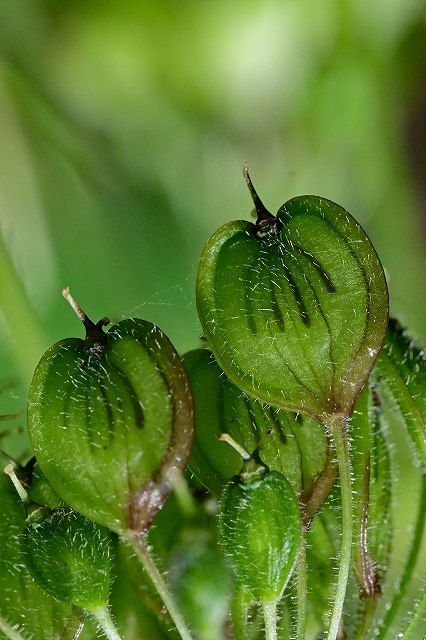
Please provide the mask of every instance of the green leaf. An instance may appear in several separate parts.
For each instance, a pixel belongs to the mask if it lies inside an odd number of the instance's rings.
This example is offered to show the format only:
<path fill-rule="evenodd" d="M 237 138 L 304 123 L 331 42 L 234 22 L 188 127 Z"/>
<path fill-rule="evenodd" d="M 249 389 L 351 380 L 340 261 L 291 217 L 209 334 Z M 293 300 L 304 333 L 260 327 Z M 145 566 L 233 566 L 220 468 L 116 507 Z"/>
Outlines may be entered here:
<path fill-rule="evenodd" d="M 28 427 L 35 455 L 44 474 L 55 490 L 73 509 L 118 533 L 145 531 L 173 488 L 176 477 L 184 467 L 189 456 L 193 433 L 192 399 L 186 375 L 178 355 L 165 335 L 151 323 L 138 319 L 127 319 L 115 325 L 105 335 L 102 330 L 105 319 L 95 325 L 84 315 L 87 332 L 87 340 L 69 339 L 55 344 L 46 352 L 35 371 L 30 391 L 28 413 Z"/>
<path fill-rule="evenodd" d="M 274 218 L 258 206 L 259 217 L 256 224 L 240 220 L 224 225 L 211 237 L 202 254 L 197 279 L 197 304 L 204 332 L 217 361 L 232 382 L 247 393 L 265 402 L 290 410 L 308 413 L 321 421 L 324 415 L 342 414 L 348 415 L 376 360 L 387 328 L 388 296 L 383 269 L 368 236 L 350 214 L 337 204 L 318 196 L 302 196 L 285 203 Z"/>

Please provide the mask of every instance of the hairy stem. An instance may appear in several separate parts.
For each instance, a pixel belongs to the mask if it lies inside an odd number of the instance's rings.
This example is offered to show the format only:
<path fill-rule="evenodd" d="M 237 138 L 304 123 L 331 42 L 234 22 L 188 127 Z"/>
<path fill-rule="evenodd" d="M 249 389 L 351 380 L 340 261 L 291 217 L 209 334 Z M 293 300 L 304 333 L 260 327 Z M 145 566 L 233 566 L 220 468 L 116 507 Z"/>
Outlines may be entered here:
<path fill-rule="evenodd" d="M 0 632 L 2 632 L 8 639 L 13 640 L 24 640 L 24 638 L 20 635 L 21 634 L 17 631 L 11 626 L 1 617 L 0 618 Z"/>
<path fill-rule="evenodd" d="M 326 424 L 330 431 L 334 441 L 339 471 L 342 509 L 342 532 L 339 568 L 333 607 L 326 640 L 336 640 L 339 633 L 350 567 L 353 530 L 352 517 L 352 492 L 351 469 L 347 431 L 347 417 L 343 415 L 334 415 Z"/>
<path fill-rule="evenodd" d="M 307 608 L 307 571 L 306 544 L 305 535 L 302 533 L 296 568 L 297 572 L 297 615 L 296 636 L 296 640 L 304 640 L 305 636 Z"/>
<path fill-rule="evenodd" d="M 266 603 L 262 605 L 265 624 L 265 640 L 277 640 L 277 606 L 276 601 L 272 603 Z"/>
<path fill-rule="evenodd" d="M 235 640 L 246 640 L 247 635 L 248 612 L 252 599 L 251 597 L 243 585 L 237 585 L 232 600 L 231 612 L 234 631 L 234 636 Z"/>
<path fill-rule="evenodd" d="M 122 640 L 122 639 L 117 630 L 106 606 L 101 608 L 92 610 L 89 612 L 95 619 L 101 629 L 105 635 L 109 640 Z"/>
<path fill-rule="evenodd" d="M 126 538 L 131 545 L 162 600 L 170 615 L 182 640 L 193 640 L 192 636 L 186 624 L 170 591 L 157 567 L 154 562 L 149 549 L 146 543 L 144 536 L 131 532 L 127 532 Z"/>

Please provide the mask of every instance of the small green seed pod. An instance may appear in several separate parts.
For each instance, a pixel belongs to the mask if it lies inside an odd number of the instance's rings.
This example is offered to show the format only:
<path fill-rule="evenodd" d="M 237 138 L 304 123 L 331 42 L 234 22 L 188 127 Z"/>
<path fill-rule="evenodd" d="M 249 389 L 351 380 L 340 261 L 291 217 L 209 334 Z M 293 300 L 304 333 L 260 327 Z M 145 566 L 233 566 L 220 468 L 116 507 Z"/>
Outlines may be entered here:
<path fill-rule="evenodd" d="M 0 619 L 3 624 L 1 638 L 10 636 L 2 634 L 8 629 L 17 632 L 24 638 L 32 638 L 32 640 L 45 640 L 51 638 L 61 638 L 70 640 L 75 637 L 80 624 L 81 612 L 69 604 L 59 601 L 39 586 L 28 570 L 25 563 L 25 554 L 22 543 L 22 533 L 25 527 L 25 512 L 22 503 L 9 478 L 5 474 L 0 473 L 0 548 Z M 12 468 L 9 464 L 6 471 L 11 474 Z"/>
<path fill-rule="evenodd" d="M 221 542 L 224 552 L 235 572 L 236 583 L 250 593 L 254 601 L 264 605 L 277 603 L 281 598 L 293 570 L 301 541 L 301 526 L 297 499 L 290 484 L 282 474 L 270 470 L 264 465 L 256 463 L 254 459 L 247 456 L 246 461 L 239 476 L 234 477 L 225 487 L 220 502 L 220 526 Z"/>
<path fill-rule="evenodd" d="M 32 576 L 43 589 L 61 601 L 67 602 L 90 612 L 105 607 L 108 601 L 110 582 L 111 552 L 111 539 L 109 530 L 68 509 L 44 509 L 34 517 L 29 519 L 23 538 L 25 563 Z"/>
<path fill-rule="evenodd" d="M 22 501 L 27 516 L 21 540 L 25 563 L 34 580 L 49 594 L 62 601 L 91 612 L 105 608 L 108 602 L 111 564 L 111 534 L 108 529 L 86 518 L 67 507 L 53 509 L 33 502 L 10 463 L 5 469 Z"/>

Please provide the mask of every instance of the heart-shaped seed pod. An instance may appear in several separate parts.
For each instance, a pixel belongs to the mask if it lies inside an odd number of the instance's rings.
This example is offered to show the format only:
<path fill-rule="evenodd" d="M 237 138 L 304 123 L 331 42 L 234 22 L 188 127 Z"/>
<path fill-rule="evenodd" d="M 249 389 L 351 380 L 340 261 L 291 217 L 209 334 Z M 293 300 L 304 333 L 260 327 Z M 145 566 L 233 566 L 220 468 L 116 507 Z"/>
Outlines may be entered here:
<path fill-rule="evenodd" d="M 178 355 L 164 333 L 151 323 L 138 319 L 123 320 L 104 333 L 102 328 L 108 321 L 104 319 L 95 325 L 81 310 L 65 288 L 64 294 L 86 327 L 86 340 L 71 338 L 56 343 L 43 356 L 35 371 L 29 394 L 28 425 L 31 442 L 39 465 L 56 492 L 76 511 L 118 533 L 144 533 L 172 490 L 176 477 L 184 467 L 190 454 L 193 435 L 192 399 L 186 375 Z"/>
<path fill-rule="evenodd" d="M 252 600 L 263 605 L 276 605 L 281 598 L 293 570 L 301 541 L 301 524 L 297 498 L 290 484 L 282 474 L 270 470 L 264 465 L 257 462 L 242 450 L 245 461 L 240 475 L 233 478 L 226 486 L 220 499 L 220 538 L 223 550 L 234 570 L 237 587 L 242 588 L 251 595 Z M 228 442 L 232 442 L 228 435 L 224 434 Z"/>
<path fill-rule="evenodd" d="M 337 204 L 317 196 L 294 197 L 280 208 L 276 217 L 267 212 L 256 193 L 245 168 L 245 175 L 259 216 L 255 224 L 241 220 L 224 225 L 209 240 L 201 256 L 197 284 L 197 305 L 204 332 L 216 359 L 231 381 L 247 393 L 265 402 L 290 410 L 307 413 L 323 422 L 326 415 L 348 415 L 378 356 L 387 327 L 388 297 L 384 273 L 376 252 L 367 235 L 350 214 Z"/>
<path fill-rule="evenodd" d="M 329 474 L 328 490 L 323 488 L 317 508 L 326 497 L 334 482 L 336 471 L 329 473 L 330 454 L 329 443 L 323 428 L 311 418 L 266 405 L 247 395 L 231 383 L 207 349 L 198 349 L 183 355 L 183 362 L 189 378 L 194 399 L 196 421 L 195 440 L 189 463 L 190 470 L 206 487 L 218 496 L 227 482 L 241 470 L 242 463 L 240 455 L 230 447 L 226 447 L 217 439 L 224 430 L 251 454 L 258 446 L 260 459 L 272 470 L 280 472 L 288 479 L 295 493 L 300 494 L 302 504 L 308 504 L 325 473 Z"/>

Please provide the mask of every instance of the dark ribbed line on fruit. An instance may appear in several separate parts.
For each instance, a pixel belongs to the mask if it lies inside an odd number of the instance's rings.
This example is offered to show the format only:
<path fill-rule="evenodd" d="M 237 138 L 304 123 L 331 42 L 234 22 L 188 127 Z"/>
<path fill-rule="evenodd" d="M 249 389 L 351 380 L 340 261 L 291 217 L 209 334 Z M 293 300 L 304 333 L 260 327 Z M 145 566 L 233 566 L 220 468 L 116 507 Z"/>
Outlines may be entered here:
<path fill-rule="evenodd" d="M 305 278 L 305 282 L 309 287 L 316 302 L 318 311 L 322 318 L 327 329 L 330 339 L 329 359 L 332 366 L 332 371 L 333 381 L 335 378 L 335 365 L 332 350 L 332 337 L 330 325 L 328 319 L 324 313 L 318 297 L 316 288 L 301 264 L 296 255 L 289 251 L 288 254 L 294 261 L 295 268 L 299 270 L 301 276 Z M 290 245 L 298 251 L 299 255 L 305 256 L 314 267 L 316 266 L 309 259 L 309 255 L 313 258 L 312 254 L 309 254 L 299 247 L 293 244 Z M 321 381 L 318 377 L 315 369 L 310 365 L 314 377 L 317 381 L 318 387 L 323 392 Z M 331 280 L 326 273 L 326 276 L 331 284 Z M 337 291 L 336 290 L 333 284 L 333 292 Z M 317 273 L 321 276 L 320 272 Z M 331 289 L 329 292 L 332 293 Z"/>
<path fill-rule="evenodd" d="M 324 218 L 324 221 L 331 229 L 343 242 L 351 255 L 352 255 L 359 267 L 366 287 L 368 304 L 367 307 L 362 340 L 358 348 L 354 354 L 349 365 L 341 375 L 341 377 L 346 376 L 347 373 L 353 369 L 354 362 L 357 358 L 360 351 L 364 348 L 366 335 L 370 317 L 371 295 L 371 291 L 365 269 L 363 263 L 359 258 L 357 254 L 353 249 L 346 236 L 342 234 L 339 230 L 332 226 L 330 222 Z M 379 265 L 380 261 L 372 244 L 370 250 L 376 255 Z M 345 212 L 349 217 L 348 221 L 352 220 L 359 226 L 349 213 Z M 333 383 L 335 384 L 335 380 L 333 376 Z"/>
<path fill-rule="evenodd" d="M 298 424 L 303 425 L 304 421 L 303 415 L 299 412 L 298 413 L 294 413 L 294 419 Z"/>
<path fill-rule="evenodd" d="M 177 384 L 173 384 L 173 379 L 172 375 L 175 375 L 175 370 L 170 377 L 172 382 L 171 383 L 165 372 L 158 364 L 154 357 L 150 355 L 151 359 L 154 363 L 166 387 L 169 400 L 170 398 L 171 418 L 171 429 L 168 447 L 161 460 L 160 465 L 157 471 L 159 473 L 165 464 L 170 464 L 170 460 L 174 457 L 174 443 L 178 442 L 180 447 L 180 439 L 179 437 L 180 433 L 177 424 L 177 393 L 181 391 Z"/>
<path fill-rule="evenodd" d="M 329 293 L 335 293 L 336 289 L 330 277 L 317 259 L 310 253 L 306 251 L 301 247 L 299 245 L 293 244 L 293 248 L 306 258 L 310 263 L 315 268 L 326 288 Z"/>
<path fill-rule="evenodd" d="M 272 422 L 279 435 L 281 441 L 284 445 L 288 443 L 288 437 L 284 430 L 276 410 L 271 407 L 267 407 L 268 412 L 271 417 Z"/>
<path fill-rule="evenodd" d="M 335 379 L 336 367 L 332 351 L 333 343 L 333 339 L 330 324 L 328 319 L 322 308 L 319 300 L 314 286 L 310 280 L 306 275 L 306 281 L 309 286 L 316 301 L 319 312 L 324 322 L 328 332 L 330 339 L 329 357 L 332 368 L 332 374 L 333 380 Z M 318 387 L 322 390 L 321 380 L 318 380 L 317 376 L 315 375 L 318 383 Z M 313 370 L 314 374 L 316 372 Z"/>
<path fill-rule="evenodd" d="M 285 444 L 287 441 L 285 433 L 283 431 L 276 412 L 271 406 L 266 403 L 248 399 L 249 404 L 252 408 L 252 414 L 255 419 L 255 425 L 259 436 L 262 436 L 265 428 L 269 429 L 271 422 L 275 431 L 277 431 L 281 441 Z M 259 426 L 260 421 L 262 424 Z"/>
<path fill-rule="evenodd" d="M 130 398 L 134 414 L 134 419 L 136 428 L 141 429 L 144 427 L 145 423 L 144 417 L 144 413 L 140 403 L 136 392 L 128 376 L 123 373 L 123 377 L 122 379 Z"/>
<path fill-rule="evenodd" d="M 280 308 L 276 295 L 276 287 L 273 283 L 271 278 L 270 286 L 271 298 L 271 305 L 274 316 L 276 322 L 276 326 L 279 331 L 284 332 L 285 326 L 283 315 Z"/>
<path fill-rule="evenodd" d="M 130 379 L 124 371 L 119 367 L 115 364 L 110 363 L 112 367 L 116 372 L 123 384 L 127 393 L 128 393 L 131 403 L 133 411 L 134 417 L 134 421 L 136 428 L 141 429 L 143 428 L 145 424 L 144 413 L 140 403 L 138 397 L 137 393 Z"/>
<path fill-rule="evenodd" d="M 115 428 L 114 419 L 112 408 L 109 402 L 102 380 L 99 380 L 99 387 L 103 405 L 105 410 L 106 418 L 108 432 L 108 436 L 109 444 L 113 440 L 115 432 Z"/>
<path fill-rule="evenodd" d="M 285 278 L 292 292 L 295 299 L 296 303 L 301 319 L 306 326 L 310 327 L 310 318 L 299 287 L 294 279 L 294 278 L 286 264 L 285 264 L 281 246 L 279 246 L 279 267 L 283 270 Z"/>

